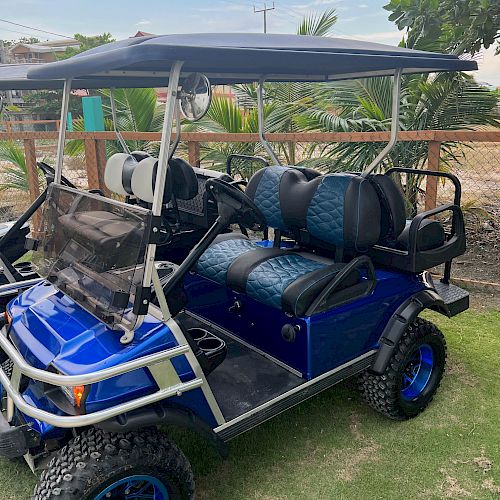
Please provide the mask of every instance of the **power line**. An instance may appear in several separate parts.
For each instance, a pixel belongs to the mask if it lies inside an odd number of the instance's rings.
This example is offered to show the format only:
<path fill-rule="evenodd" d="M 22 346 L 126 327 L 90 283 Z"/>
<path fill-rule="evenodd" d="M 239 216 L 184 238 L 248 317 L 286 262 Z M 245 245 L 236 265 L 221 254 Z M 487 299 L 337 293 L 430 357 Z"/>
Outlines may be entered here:
<path fill-rule="evenodd" d="M 74 39 L 73 38 L 68 36 L 37 28 L 14 22 L 3 19 L 0 19 L 1 22 L 3 22 L 14 25 L 29 29 L 31 30 L 40 32 L 57 36 L 64 38 L 70 39 Z"/>
<path fill-rule="evenodd" d="M 21 31 L 9 29 L 7 28 L 0 28 L 0 31 L 6 31 L 19 34 L 25 35 L 31 37 L 33 37 L 33 33 L 29 33 Z"/>

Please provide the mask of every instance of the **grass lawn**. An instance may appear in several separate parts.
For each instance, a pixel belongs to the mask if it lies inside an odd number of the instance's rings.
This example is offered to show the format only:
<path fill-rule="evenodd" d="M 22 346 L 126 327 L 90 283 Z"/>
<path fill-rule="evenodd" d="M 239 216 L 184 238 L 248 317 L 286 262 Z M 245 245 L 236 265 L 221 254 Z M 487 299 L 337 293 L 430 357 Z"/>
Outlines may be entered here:
<path fill-rule="evenodd" d="M 222 461 L 201 441 L 193 436 L 176 436 L 178 442 L 191 460 L 196 474 L 198 497 L 204 499 L 324 499 L 479 498 L 500 498 L 500 310 L 471 310 L 451 320 L 430 312 L 426 317 L 436 322 L 445 334 L 449 345 L 448 369 L 440 390 L 431 406 L 418 418 L 405 422 L 391 422 L 362 404 L 351 383 L 341 384 L 237 438 L 230 443 L 230 459 Z M 36 480 L 23 462 L 0 461 L 0 499 L 27 499 Z"/>

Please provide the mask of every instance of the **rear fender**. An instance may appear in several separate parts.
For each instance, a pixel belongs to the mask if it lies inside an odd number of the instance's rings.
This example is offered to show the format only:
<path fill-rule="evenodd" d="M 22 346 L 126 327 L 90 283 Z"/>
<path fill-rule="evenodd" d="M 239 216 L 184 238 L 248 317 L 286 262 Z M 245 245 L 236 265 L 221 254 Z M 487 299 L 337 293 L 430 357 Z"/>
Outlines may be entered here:
<path fill-rule="evenodd" d="M 370 370 L 375 373 L 381 375 L 385 370 L 401 337 L 407 328 L 424 309 L 432 309 L 445 315 L 450 317 L 450 311 L 438 293 L 433 290 L 426 289 L 413 295 L 402 304 L 395 312 L 389 320 L 379 340 L 380 347 L 373 364 Z"/>

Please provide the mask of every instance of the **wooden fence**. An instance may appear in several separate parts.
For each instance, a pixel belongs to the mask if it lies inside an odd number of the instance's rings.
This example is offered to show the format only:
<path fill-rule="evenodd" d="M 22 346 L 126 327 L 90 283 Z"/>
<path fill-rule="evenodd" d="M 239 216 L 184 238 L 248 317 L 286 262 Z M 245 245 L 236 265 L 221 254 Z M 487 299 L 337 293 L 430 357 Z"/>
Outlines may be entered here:
<path fill-rule="evenodd" d="M 465 130 L 450 131 L 436 130 L 424 130 L 422 131 L 401 131 L 397 140 L 405 142 L 424 141 L 428 143 L 429 152 L 427 165 L 429 170 L 437 170 L 439 166 L 441 146 L 443 142 L 500 143 L 500 130 L 469 131 Z M 105 141 L 116 140 L 114 132 L 67 132 L 67 139 L 79 139 L 84 141 L 85 159 L 88 185 L 89 189 L 100 189 L 106 192 L 103 180 L 103 175 L 106 159 Z M 388 142 L 390 132 L 345 132 L 337 133 L 307 132 L 305 133 L 268 133 L 266 137 L 269 142 L 318 143 L 375 142 Z M 57 140 L 57 132 L 0 132 L 0 141 L 11 140 L 23 141 L 27 165 L 30 199 L 34 199 L 40 194 L 36 169 L 36 161 L 37 141 Z M 190 164 L 195 166 L 200 164 L 200 143 L 238 143 L 259 142 L 258 134 L 246 133 L 182 133 L 181 140 L 187 144 Z M 427 180 L 425 201 L 426 209 L 433 208 L 436 204 L 438 181 L 432 177 Z M 123 137 L 127 140 L 160 141 L 160 132 L 122 132 Z"/>

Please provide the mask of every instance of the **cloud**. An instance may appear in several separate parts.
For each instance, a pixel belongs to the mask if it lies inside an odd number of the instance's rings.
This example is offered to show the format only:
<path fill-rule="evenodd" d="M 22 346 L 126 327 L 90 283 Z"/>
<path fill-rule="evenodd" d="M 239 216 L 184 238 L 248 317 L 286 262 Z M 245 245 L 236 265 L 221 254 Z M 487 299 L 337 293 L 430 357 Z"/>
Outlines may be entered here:
<path fill-rule="evenodd" d="M 363 4 L 359 4 L 358 7 L 359 8 L 360 8 L 364 9 L 370 7 L 366 4 L 362 3 Z"/>
<path fill-rule="evenodd" d="M 491 47 L 485 51 L 484 49 L 482 60 L 478 61 L 478 71 L 473 72 L 474 76 L 477 81 L 486 82 L 492 85 L 500 87 L 500 55 L 495 56 L 495 47 Z"/>
<path fill-rule="evenodd" d="M 150 20 L 144 19 L 139 21 L 136 24 L 136 26 L 145 26 L 150 25 L 153 23 Z"/>

